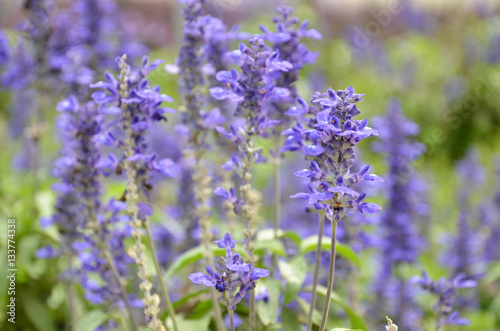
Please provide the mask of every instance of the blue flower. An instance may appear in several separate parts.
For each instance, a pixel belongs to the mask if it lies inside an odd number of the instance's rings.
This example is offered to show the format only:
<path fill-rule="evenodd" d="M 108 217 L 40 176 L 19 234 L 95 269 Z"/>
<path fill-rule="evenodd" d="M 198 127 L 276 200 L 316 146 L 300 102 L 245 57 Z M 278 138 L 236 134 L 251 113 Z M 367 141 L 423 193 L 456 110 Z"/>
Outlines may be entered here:
<path fill-rule="evenodd" d="M 235 246 L 236 241 L 231 238 L 230 234 L 226 233 L 223 238 L 214 242 L 221 248 L 226 248 L 226 256 L 219 259 L 216 265 L 216 271 L 210 266 L 206 266 L 207 274 L 201 273 L 193 273 L 188 277 L 193 283 L 213 287 L 222 294 L 219 298 L 219 302 L 227 307 L 228 311 L 234 311 L 237 305 L 247 293 L 255 288 L 258 279 L 269 276 L 269 271 L 261 268 L 255 268 L 249 263 L 245 263 L 244 259 L 237 253 L 233 254 L 232 250 Z"/>
<path fill-rule="evenodd" d="M 234 240 L 233 240 L 230 235 L 229 233 L 226 233 L 222 239 L 214 241 L 218 246 L 220 248 L 225 248 L 226 250 L 227 256 L 230 256 L 233 248 L 235 247 L 235 243 L 239 242 Z"/>
<path fill-rule="evenodd" d="M 366 180 L 383 182 L 382 178 L 374 174 L 368 174 L 369 166 L 365 166 L 357 173 L 351 173 L 350 169 L 355 161 L 355 155 L 352 148 L 361 140 L 378 134 L 376 130 L 369 128 L 366 120 L 360 120 L 354 119 L 360 112 L 354 103 L 362 101 L 362 95 L 354 93 L 352 86 L 344 90 L 335 91 L 331 89 L 322 94 L 316 94 L 311 100 L 320 107 L 313 108 L 311 113 L 316 115 L 308 121 L 309 130 L 299 121 L 295 127 L 285 130 L 281 133 L 288 136 L 282 150 L 301 150 L 308 158 L 312 158 L 310 169 L 304 169 L 296 172 L 296 176 L 310 178 L 312 182 L 308 185 L 310 193 L 299 193 L 291 197 L 307 200 L 317 208 L 326 208 L 333 220 L 339 220 L 344 216 L 355 210 L 365 214 L 376 214 L 382 209 L 379 205 L 362 201 L 367 194 L 360 194 L 349 186 Z"/>

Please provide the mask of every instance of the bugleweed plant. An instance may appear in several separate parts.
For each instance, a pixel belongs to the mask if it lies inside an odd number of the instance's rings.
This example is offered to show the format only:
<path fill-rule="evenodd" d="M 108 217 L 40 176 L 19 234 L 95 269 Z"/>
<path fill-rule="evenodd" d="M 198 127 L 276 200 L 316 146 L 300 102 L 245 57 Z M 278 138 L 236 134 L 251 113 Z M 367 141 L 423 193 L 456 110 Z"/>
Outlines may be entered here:
<path fill-rule="evenodd" d="M 45 237 L 37 247 L 35 258 L 47 260 L 59 284 L 47 300 L 65 320 L 64 330 L 191 331 L 279 330 L 290 331 L 379 330 L 398 331 L 443 330 L 450 325 L 466 325 L 478 319 L 462 317 L 479 304 L 483 278 L 485 287 L 495 289 L 499 282 L 484 272 L 498 260 L 500 194 L 497 187 L 477 209 L 477 192 L 487 190 L 478 154 L 471 153 L 457 166 L 459 214 L 444 215 L 458 220 L 456 234 L 445 239 L 452 243 L 435 273 L 427 267 L 438 254 L 425 250 L 428 242 L 442 239 L 430 232 L 431 203 L 426 196 L 433 188 L 420 173 L 417 160 L 427 150 L 418 142 L 420 127 L 404 115 L 403 103 L 392 99 L 385 114 L 369 122 L 374 102 L 361 111 L 364 94 L 356 93 L 353 87 L 336 90 L 330 87 L 350 78 L 349 73 L 321 84 L 329 69 L 313 67 L 322 58 L 315 50 L 323 36 L 306 21 L 294 16 L 292 7 L 279 6 L 271 28 L 253 23 L 251 34 L 230 26 L 206 0 L 178 0 L 183 29 L 172 30 L 181 42 L 170 65 L 160 66 L 164 60 L 149 61 L 146 48 L 131 38 L 115 3 L 110 0 L 76 0 L 60 6 L 49 0 L 26 0 L 27 19 L 18 32 L 26 38 L 10 38 L 14 33 L 0 31 L 0 82 L 10 97 L 8 115 L 10 138 L 23 140 L 13 166 L 19 171 L 31 170 L 34 176 L 33 209 Z M 59 146 L 57 156 L 42 153 L 40 141 L 49 130 Z M 52 189 L 45 195 L 38 195 L 38 183 L 47 167 L 52 169 Z M 336 62 L 336 51 L 325 50 L 327 61 Z M 363 85 L 368 99 L 381 93 Z M 383 177 L 373 174 L 364 160 L 369 160 Z M 489 59 L 495 61 L 497 52 L 490 49 Z M 41 201 L 51 206 L 37 211 Z"/>

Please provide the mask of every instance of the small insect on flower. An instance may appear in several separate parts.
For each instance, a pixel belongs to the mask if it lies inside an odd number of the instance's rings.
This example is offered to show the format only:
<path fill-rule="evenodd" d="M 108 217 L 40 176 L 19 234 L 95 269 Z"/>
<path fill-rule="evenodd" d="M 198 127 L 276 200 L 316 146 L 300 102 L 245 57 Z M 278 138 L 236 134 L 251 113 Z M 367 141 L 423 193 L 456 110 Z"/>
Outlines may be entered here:
<path fill-rule="evenodd" d="M 343 206 L 341 202 L 340 201 L 336 201 L 335 203 L 334 201 L 333 207 L 334 211 L 341 211 L 343 210 Z"/>
<path fill-rule="evenodd" d="M 235 246 L 236 241 L 232 239 L 230 235 L 226 234 L 223 239 L 217 240 L 218 248 L 226 248 L 226 257 L 220 257 L 215 266 L 215 272 L 211 266 L 206 267 L 207 274 L 201 273 L 193 273 L 188 277 L 193 283 L 213 287 L 222 294 L 218 299 L 220 303 L 226 306 L 229 311 L 234 311 L 238 303 L 244 298 L 247 293 L 255 288 L 257 279 L 269 276 L 269 271 L 259 268 L 254 268 L 250 263 L 245 263 L 243 258 L 237 253 L 233 254 L 232 250 Z"/>

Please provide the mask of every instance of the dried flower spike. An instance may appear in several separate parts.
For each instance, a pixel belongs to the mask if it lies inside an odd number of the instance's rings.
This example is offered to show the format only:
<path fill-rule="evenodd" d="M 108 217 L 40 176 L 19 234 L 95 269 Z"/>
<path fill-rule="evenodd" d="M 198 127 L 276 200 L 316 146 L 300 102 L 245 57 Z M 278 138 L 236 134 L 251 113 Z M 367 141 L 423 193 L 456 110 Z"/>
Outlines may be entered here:
<path fill-rule="evenodd" d="M 395 323 L 394 325 L 392 321 L 389 317 L 386 316 L 387 322 L 388 322 L 388 326 L 386 326 L 386 331 L 398 331 L 398 327 Z"/>

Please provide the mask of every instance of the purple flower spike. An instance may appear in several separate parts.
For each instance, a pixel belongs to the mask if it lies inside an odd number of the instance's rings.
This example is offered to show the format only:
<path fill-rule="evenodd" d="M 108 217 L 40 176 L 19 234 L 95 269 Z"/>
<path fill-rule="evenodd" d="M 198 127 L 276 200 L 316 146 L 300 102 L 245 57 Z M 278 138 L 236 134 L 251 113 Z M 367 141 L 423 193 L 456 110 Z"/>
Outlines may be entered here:
<path fill-rule="evenodd" d="M 382 208 L 376 204 L 360 202 L 366 196 L 357 192 L 350 186 L 365 180 L 383 182 L 382 177 L 367 173 L 369 166 L 365 166 L 357 173 L 353 173 L 349 170 L 355 162 L 356 156 L 352 148 L 363 139 L 378 134 L 376 130 L 369 128 L 366 120 L 358 120 L 354 118 L 359 112 L 354 103 L 361 101 L 361 95 L 355 93 L 351 86 L 344 90 L 335 91 L 331 89 L 322 94 L 316 93 L 312 99 L 316 107 L 309 107 L 312 114 L 308 120 L 308 130 L 299 122 L 297 126 L 283 131 L 288 137 L 283 150 L 301 150 L 308 158 L 312 159 L 310 169 L 304 169 L 295 173 L 296 176 L 311 178 L 309 189 L 311 193 L 299 193 L 291 197 L 307 200 L 317 208 L 323 206 L 328 209 L 335 220 L 339 220 L 344 216 L 356 210 L 364 214 L 377 214 Z"/>
<path fill-rule="evenodd" d="M 267 270 L 260 268 L 255 268 L 249 263 L 245 263 L 244 259 L 237 253 L 233 254 L 232 250 L 235 246 L 236 241 L 232 239 L 230 234 L 226 233 L 222 239 L 215 241 L 219 248 L 226 248 L 226 257 L 221 257 L 218 261 L 215 267 L 215 271 L 211 266 L 206 266 L 207 274 L 199 273 L 193 273 L 188 278 L 194 283 L 213 287 L 222 294 L 218 299 L 220 303 L 226 306 L 229 311 L 234 311 L 237 305 L 245 296 L 248 292 L 254 289 L 259 278 L 266 277 L 270 274 Z"/>
<path fill-rule="evenodd" d="M 438 297 L 438 300 L 434 307 L 437 312 L 437 325 L 467 325 L 471 323 L 468 320 L 459 316 L 459 311 L 453 311 L 457 295 L 456 292 L 458 288 L 470 288 L 476 286 L 476 282 L 472 280 L 467 280 L 463 274 L 458 275 L 449 281 L 442 278 L 436 282 L 432 280 L 426 272 L 422 272 L 422 277 L 415 276 L 411 278 L 409 282 L 413 284 L 419 284 L 422 288 Z"/>

